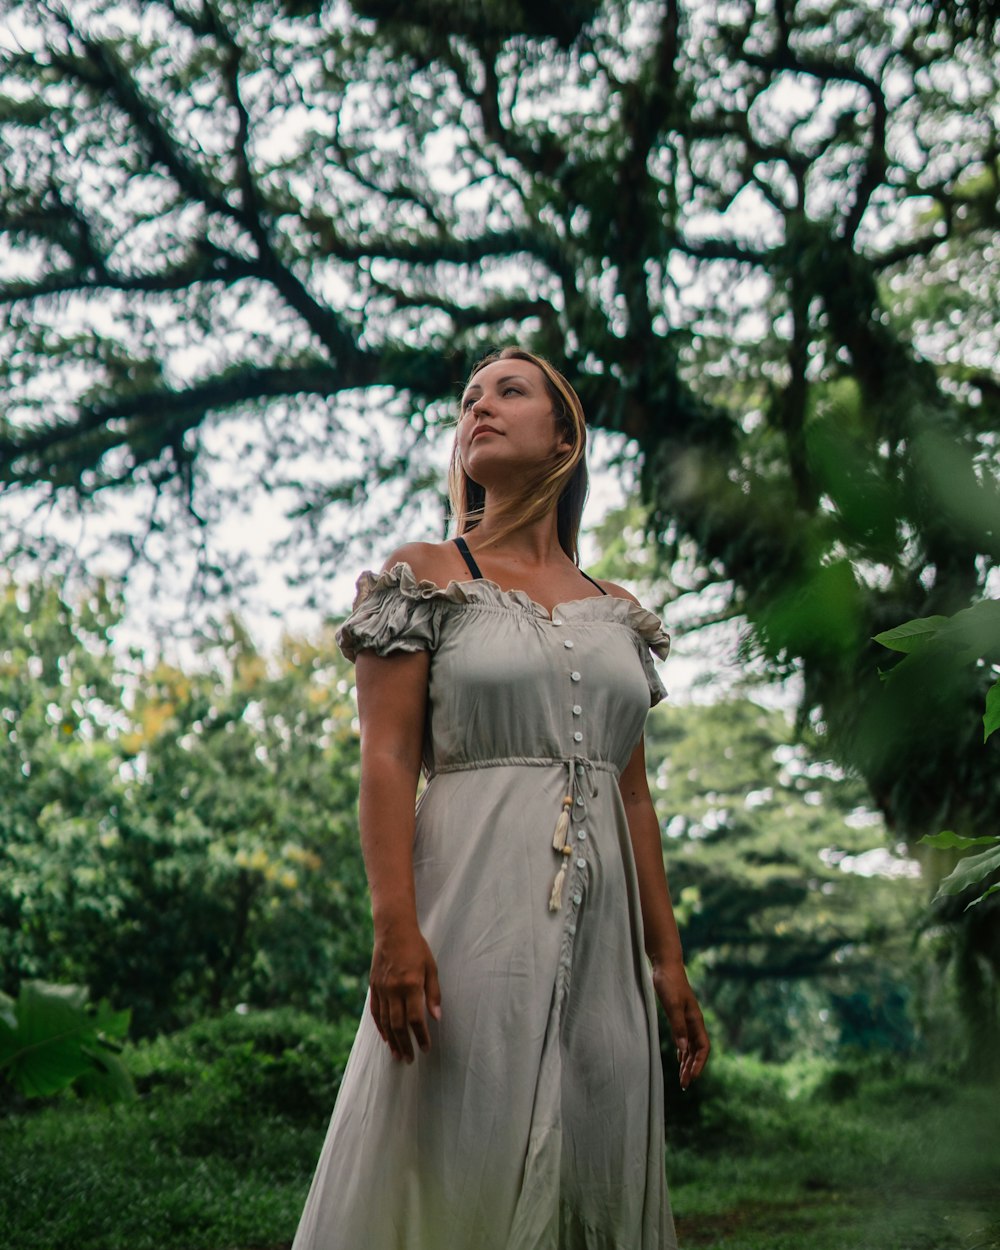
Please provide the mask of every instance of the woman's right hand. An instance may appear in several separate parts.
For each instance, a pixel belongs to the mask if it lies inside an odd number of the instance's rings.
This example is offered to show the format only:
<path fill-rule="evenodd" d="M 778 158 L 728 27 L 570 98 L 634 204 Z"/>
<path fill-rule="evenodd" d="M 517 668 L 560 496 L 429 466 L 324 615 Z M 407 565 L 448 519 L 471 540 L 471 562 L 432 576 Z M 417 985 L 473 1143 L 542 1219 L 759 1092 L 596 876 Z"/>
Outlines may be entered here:
<path fill-rule="evenodd" d="M 376 1027 L 395 1059 L 411 1063 L 415 1056 L 413 1039 L 424 1053 L 431 1049 L 427 1018 L 428 1014 L 435 1020 L 441 1019 L 441 998 L 436 963 L 428 945 L 415 921 L 409 923 L 377 926 L 370 975 L 370 1008 Z"/>

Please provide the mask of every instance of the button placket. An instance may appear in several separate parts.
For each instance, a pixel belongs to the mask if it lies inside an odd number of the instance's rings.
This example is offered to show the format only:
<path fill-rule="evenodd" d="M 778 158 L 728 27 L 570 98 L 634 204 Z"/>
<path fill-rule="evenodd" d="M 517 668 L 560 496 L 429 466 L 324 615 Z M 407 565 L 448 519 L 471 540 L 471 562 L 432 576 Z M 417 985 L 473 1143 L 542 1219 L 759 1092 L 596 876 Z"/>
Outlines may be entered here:
<path fill-rule="evenodd" d="M 588 834 L 584 825 L 587 815 L 587 806 L 582 793 L 575 792 L 572 805 L 572 825 L 564 850 L 568 880 L 566 884 L 571 890 L 568 900 L 572 918 L 565 931 L 571 941 L 577 930 L 576 918 L 586 893 L 588 860 L 585 856 Z M 577 791 L 577 787 L 582 787 L 589 765 L 585 762 L 586 752 L 583 746 L 585 736 L 582 727 L 572 730 L 571 740 L 579 752 L 574 760 L 569 761 L 571 774 L 571 791 Z M 575 700 L 567 702 L 571 723 L 582 724 L 584 704 Z M 576 687 L 582 682 L 582 672 L 573 668 L 568 674 L 570 682 Z M 561 638 L 563 648 L 568 651 L 574 651 L 575 641 L 571 638 Z M 561 618 L 554 618 L 552 624 L 562 624 Z M 573 694 L 579 699 L 579 692 L 573 689 Z"/>

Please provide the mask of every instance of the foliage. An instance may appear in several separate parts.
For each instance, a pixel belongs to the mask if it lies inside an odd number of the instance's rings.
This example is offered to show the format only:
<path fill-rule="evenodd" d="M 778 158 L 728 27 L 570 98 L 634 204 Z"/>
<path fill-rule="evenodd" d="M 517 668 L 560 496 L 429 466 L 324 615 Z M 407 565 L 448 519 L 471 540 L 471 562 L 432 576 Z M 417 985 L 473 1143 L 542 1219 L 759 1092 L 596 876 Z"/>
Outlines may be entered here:
<path fill-rule="evenodd" d="M 948 1073 L 895 1064 L 798 1061 L 779 1067 L 714 1055 L 699 1113 L 689 1128 L 668 1143 L 668 1166 L 681 1240 L 725 1250 L 800 1250 L 841 1250 L 846 1246 L 893 1247 L 902 1250 L 962 1250 L 970 1245 L 993 1246 L 989 1231 L 999 1214 L 992 1177 L 998 1163 L 997 1140 L 988 1109 L 992 1088 L 964 1088 Z"/>
<path fill-rule="evenodd" d="M 892 668 L 887 676 L 894 682 L 905 681 L 917 666 L 915 657 L 926 657 L 929 652 L 943 653 L 957 666 L 983 665 L 991 676 L 1000 665 L 1000 600 L 984 600 L 950 617 L 934 616 L 916 619 L 876 635 L 875 640 L 907 657 Z M 987 691 L 985 711 L 983 716 L 984 742 L 1000 725 L 1000 677 L 997 677 Z"/>
<path fill-rule="evenodd" d="M 20 258 L 0 270 L 1 336 L 0 481 L 12 499 L 44 482 L 94 514 L 111 491 L 145 502 L 145 534 L 130 524 L 128 551 L 164 558 L 168 495 L 195 519 L 203 583 L 211 594 L 242 579 L 210 537 L 213 523 L 259 484 L 290 513 L 298 578 L 340 569 L 345 543 L 370 543 L 376 507 L 408 527 L 431 479 L 455 385 L 483 347 L 515 336 L 567 363 L 594 425 L 632 441 L 662 582 L 678 594 L 715 589 L 753 625 L 749 644 L 777 671 L 803 674 L 802 719 L 828 735 L 830 751 L 861 776 L 896 837 L 911 843 L 946 826 L 973 837 L 998 825 L 997 742 L 976 743 L 968 712 L 984 695 L 976 675 L 945 685 L 929 657 L 922 704 L 878 686 L 873 636 L 911 617 L 956 614 L 983 597 L 1000 555 L 994 300 L 998 282 L 997 62 L 984 42 L 991 6 L 915 5 L 906 0 L 680 7 L 672 0 L 562 6 L 357 3 L 281 4 L 277 0 L 53 5 L 24 3 L 2 81 L 0 229 Z M 987 932 L 994 899 L 962 921 L 970 958 L 1000 966 Z M 11 558 L 41 543 L 32 522 L 8 529 Z"/>
<path fill-rule="evenodd" d="M 113 1012 L 105 999 L 94 1008 L 88 1004 L 86 987 L 49 985 L 41 982 L 23 982 L 16 1001 L 0 993 L 0 1073 L 28 1098 L 52 1095 L 72 1085 L 79 1092 L 98 1096 L 108 1102 L 126 1100 L 134 1095 L 131 1079 L 119 1056 L 128 1028 L 130 1012 Z"/>
<path fill-rule="evenodd" d="M 973 899 L 965 905 L 967 909 L 978 904 L 1000 889 L 1000 883 L 984 885 L 1000 868 L 1000 837 L 964 838 L 949 831 L 936 835 L 928 835 L 922 840 L 923 844 L 941 848 L 953 848 L 964 851 L 977 846 L 987 846 L 991 849 L 969 856 L 963 857 L 952 871 L 941 881 L 936 898 L 965 893 L 969 888 L 978 887 L 978 892 Z"/>
<path fill-rule="evenodd" d="M 282 1012 L 228 1016 L 127 1051 L 144 1097 L 112 1112 L 67 1102 L 0 1121 L 0 1224 L 18 1250 L 212 1250 L 289 1244 L 318 1156 L 329 1110 L 322 1084 L 345 1058 L 341 1043 L 328 1025 Z M 683 1133 L 668 1125 L 667 1169 L 681 1243 L 730 1250 L 842 1250 L 846 1246 L 892 1246 L 904 1250 L 959 1250 L 972 1244 L 990 1247 L 985 1228 L 997 1221 L 995 1091 L 960 1085 L 949 1071 L 813 1060 L 778 1067 L 716 1054 L 705 1077 L 705 1096 Z M 221 1070 L 229 1051 L 242 1052 L 249 1042 L 260 1074 L 306 1050 L 317 1101 L 310 1116 L 276 1114 L 280 1098 L 255 1107 L 238 1062 Z M 292 1068 L 288 1089 L 292 1103 L 301 1088 Z M 227 1108 L 224 1116 L 208 1132 L 213 1106 Z M 197 1073 L 204 1064 L 213 1072 L 202 1081 Z M 253 1082 L 258 1097 L 266 1082 Z"/>
<path fill-rule="evenodd" d="M 874 640 L 906 656 L 884 676 L 895 688 L 908 682 L 911 687 L 925 676 L 928 657 L 934 657 L 947 679 L 947 666 L 960 670 L 971 666 L 982 667 L 992 677 L 1000 666 L 1000 601 L 985 600 L 951 617 L 937 616 L 916 619 L 876 636 Z M 966 903 L 966 911 L 1000 890 L 1000 882 L 986 884 L 1000 867 L 1000 836 L 969 837 L 947 831 L 923 836 L 920 844 L 940 850 L 967 851 L 973 847 L 986 846 L 992 848 L 961 859 L 939 883 L 935 902 L 956 895 L 964 895 L 971 887 L 978 887 L 977 894 Z M 1000 727 L 1000 677 L 987 690 L 983 718 L 984 742 Z"/>
<path fill-rule="evenodd" d="M 7 588 L 1 604 L 0 715 L 10 728 L 0 744 L 0 771 L 5 801 L 0 817 L 0 976 L 7 989 L 30 977 L 87 983 L 97 995 L 130 1004 L 139 1035 L 245 1000 L 262 1006 L 283 1001 L 339 1013 L 356 1010 L 365 989 L 369 923 L 363 869 L 355 833 L 357 746 L 349 673 L 328 632 L 314 643 L 286 640 L 273 662 L 266 662 L 235 622 L 221 626 L 187 673 L 160 661 L 147 665 L 111 650 L 116 611 L 101 591 L 74 611 L 51 587 Z"/>
<path fill-rule="evenodd" d="M 110 640 L 121 609 L 101 582 L 88 590 L 75 605 L 67 604 L 50 584 L 30 582 L 16 588 L 11 582 L 0 587 L 0 791 L 4 796 L 0 821 L 0 983 L 12 993 L 21 979 L 82 983 L 120 1003 L 129 1001 L 90 977 L 90 969 L 73 960 L 65 924 L 69 912 L 85 918 L 114 914 L 120 901 L 110 882 L 100 878 L 100 866 L 114 836 L 114 824 L 123 796 L 113 732 L 124 702 L 123 677 L 110 654 Z M 62 947 L 61 959 L 52 953 Z"/>
<path fill-rule="evenodd" d="M 996 69 L 987 49 L 963 38 L 958 6 L 950 29 L 930 8 L 900 2 L 680 8 L 671 0 L 550 5 L 277 4 L 277 0 L 202 0 L 197 4 L 45 5 L 23 4 L 3 81 L 4 230 L 24 259 L 3 272 L 0 297 L 12 312 L 0 378 L 12 401 L 0 446 L 8 486 L 50 481 L 92 502 L 103 489 L 140 488 L 150 504 L 149 551 L 163 550 L 163 492 L 174 482 L 184 507 L 205 523 L 220 515 L 214 456 L 236 452 L 234 499 L 256 479 L 282 495 L 309 540 L 306 573 L 332 567 L 379 481 L 384 512 L 408 508 L 432 467 L 427 448 L 468 362 L 494 340 L 522 336 L 568 362 L 595 425 L 635 438 L 643 455 L 647 502 L 669 551 L 734 582 L 740 601 L 757 614 L 774 593 L 824 604 L 839 586 L 849 635 L 882 565 L 897 597 L 949 553 L 965 568 L 993 493 L 980 439 L 996 416 L 990 352 L 997 170 L 990 120 L 996 105 Z M 259 433 L 216 436 L 228 413 L 259 417 Z M 768 618 L 765 631 L 779 652 L 809 641 Z M 844 555 L 870 562 L 872 576 L 851 576 Z M 933 520 L 943 505 L 957 532 Z M 807 653 L 844 649 L 818 640 Z M 40 373 L 66 384 L 36 387 Z"/>
<path fill-rule="evenodd" d="M 865 788 L 816 751 L 816 742 L 798 741 L 784 712 L 765 709 L 745 697 L 708 705 L 655 709 L 647 725 L 647 756 L 664 834 L 665 858 L 686 955 L 704 1000 L 710 1007 L 718 1041 L 774 1061 L 798 1053 L 831 1053 L 845 1045 L 863 1049 L 907 1051 L 916 1043 L 908 1000 L 915 972 L 912 937 L 923 894 L 912 859 L 884 849 L 886 834 L 880 817 L 867 806 Z"/>
<path fill-rule="evenodd" d="M 253 1123 L 274 1117 L 302 1127 L 320 1124 L 335 1102 L 357 1026 L 354 1016 L 328 1023 L 287 1008 L 279 1010 L 232 1012 L 216 1017 L 208 1017 L 180 1031 L 141 1043 L 129 1054 L 139 1093 L 152 1105 L 167 1107 L 179 1099 L 184 1101 L 183 1125 L 167 1116 L 160 1121 L 159 1136 L 173 1140 L 188 1154 L 213 1153 L 235 1158 L 253 1154 Z"/>
<path fill-rule="evenodd" d="M 20 1250 L 153 1250 L 272 1245 L 290 1240 L 322 1142 L 323 1133 L 346 1062 L 353 1026 L 332 1024 L 287 1011 L 228 1013 L 167 1037 L 127 1047 L 125 1057 L 142 1097 L 98 1118 L 80 1104 L 62 1103 L 57 1116 L 45 1111 L 9 1117 L 0 1126 L 0 1225 Z"/>

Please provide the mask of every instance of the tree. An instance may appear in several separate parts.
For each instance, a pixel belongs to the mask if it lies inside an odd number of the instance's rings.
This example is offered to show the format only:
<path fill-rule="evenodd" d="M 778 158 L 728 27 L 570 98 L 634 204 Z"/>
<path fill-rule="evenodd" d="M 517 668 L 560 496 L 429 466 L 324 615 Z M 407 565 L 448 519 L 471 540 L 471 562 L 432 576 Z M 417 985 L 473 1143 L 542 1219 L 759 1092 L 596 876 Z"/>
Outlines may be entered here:
<path fill-rule="evenodd" d="M 154 542 L 169 489 L 203 522 L 219 512 L 209 462 L 227 415 L 258 413 L 261 432 L 249 440 L 267 488 L 291 490 L 314 570 L 343 550 L 339 505 L 362 514 L 371 482 L 386 482 L 387 506 L 406 505 L 428 479 L 429 447 L 457 381 L 483 346 L 515 336 L 568 363 L 594 424 L 635 440 L 650 526 L 666 573 L 684 590 L 723 585 L 770 665 L 804 675 L 803 711 L 865 780 L 895 834 L 909 842 L 946 824 L 971 837 L 998 825 L 997 742 L 979 743 L 973 729 L 989 672 L 950 682 L 932 671 L 919 710 L 886 698 L 872 636 L 916 616 L 959 612 L 986 594 L 1000 554 L 995 357 L 989 339 L 998 255 L 997 63 L 983 43 L 991 25 L 951 4 L 951 23 L 913 0 L 719 5 L 652 0 L 571 6 L 463 5 L 442 0 L 410 6 L 183 0 L 106 7 L 84 0 L 70 8 L 24 3 L 3 93 L 3 234 L 22 248 L 0 289 L 8 313 L 0 377 L 10 400 L 0 435 L 0 477 L 9 490 L 41 483 L 97 503 L 106 491 L 146 491 Z M 999 960 L 993 898 L 964 921 L 962 940 L 991 983 L 995 1030 Z"/>
<path fill-rule="evenodd" d="M 763 708 L 743 696 L 709 704 L 657 708 L 647 726 L 647 756 L 664 833 L 665 855 L 687 960 L 714 1021 L 719 1041 L 740 1052 L 755 1051 L 770 1061 L 805 1051 L 833 1050 L 842 1044 L 905 1051 L 915 1042 L 913 933 L 924 890 L 904 856 L 884 851 L 885 831 L 858 778 L 848 778 L 811 743 L 799 742 L 784 713 Z"/>
<path fill-rule="evenodd" d="M 0 989 L 13 993 L 29 980 L 86 983 L 95 995 L 129 1007 L 139 1036 L 245 1001 L 257 1006 L 290 1004 L 324 1013 L 357 1015 L 364 996 L 370 948 L 368 902 L 355 822 L 358 751 L 348 666 L 327 634 L 312 643 L 288 639 L 273 660 L 264 660 L 235 621 L 223 626 L 188 671 L 115 653 L 110 645 L 119 610 L 98 587 L 76 608 L 49 587 L 7 588 L 0 604 L 0 719 L 8 729 L 0 743 Z"/>

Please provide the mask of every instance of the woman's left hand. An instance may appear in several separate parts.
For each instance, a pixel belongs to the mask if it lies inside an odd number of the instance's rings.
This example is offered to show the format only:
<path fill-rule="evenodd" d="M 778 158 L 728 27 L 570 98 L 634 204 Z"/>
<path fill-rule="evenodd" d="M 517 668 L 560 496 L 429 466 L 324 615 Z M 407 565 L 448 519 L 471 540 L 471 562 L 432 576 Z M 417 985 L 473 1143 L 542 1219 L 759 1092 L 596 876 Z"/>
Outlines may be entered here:
<path fill-rule="evenodd" d="M 701 1010 L 682 965 L 666 965 L 654 963 L 652 976 L 655 990 L 667 1016 L 679 1063 L 679 1078 L 681 1087 L 684 1091 L 702 1072 L 710 1051 L 710 1043 Z"/>

